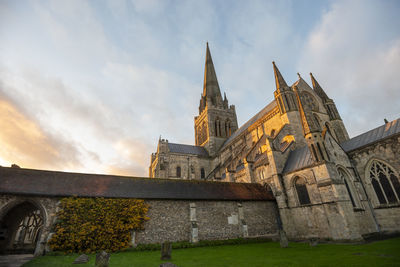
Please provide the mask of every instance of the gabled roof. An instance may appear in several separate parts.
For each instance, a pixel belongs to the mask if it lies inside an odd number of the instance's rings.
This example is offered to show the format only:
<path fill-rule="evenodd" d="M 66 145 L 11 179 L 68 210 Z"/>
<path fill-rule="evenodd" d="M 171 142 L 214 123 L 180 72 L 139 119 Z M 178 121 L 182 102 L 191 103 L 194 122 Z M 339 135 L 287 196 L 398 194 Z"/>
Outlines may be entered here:
<path fill-rule="evenodd" d="M 307 145 L 303 147 L 299 148 L 292 151 L 290 153 L 282 173 L 287 173 L 295 171 L 311 165 L 314 163 L 311 153 Z"/>
<path fill-rule="evenodd" d="M 108 175 L 74 173 L 50 171 L 0 167 L 0 194 L 27 195 L 35 196 L 62 197 L 76 196 L 81 197 L 131 198 L 150 199 L 175 199 L 198 200 L 273 200 L 274 196 L 259 184 L 216 182 L 193 180 L 167 179 L 127 177 Z"/>
<path fill-rule="evenodd" d="M 222 149 L 223 149 L 229 145 L 235 138 L 247 130 L 251 125 L 274 109 L 277 105 L 275 100 L 274 100 L 271 102 L 260 111 L 254 116 L 244 124 L 229 137 L 225 142 L 222 147 Z"/>
<path fill-rule="evenodd" d="M 197 155 L 200 156 L 207 157 L 209 156 L 207 151 L 206 151 L 204 147 L 198 146 L 188 145 L 184 144 L 168 143 L 168 147 L 170 151 L 170 152 L 174 153 L 187 154 Z"/>
<path fill-rule="evenodd" d="M 349 152 L 356 149 L 373 143 L 400 133 L 400 118 L 395 120 L 387 123 L 383 125 L 362 134 L 352 138 L 342 143 L 341 142 L 341 147 L 347 152 Z"/>

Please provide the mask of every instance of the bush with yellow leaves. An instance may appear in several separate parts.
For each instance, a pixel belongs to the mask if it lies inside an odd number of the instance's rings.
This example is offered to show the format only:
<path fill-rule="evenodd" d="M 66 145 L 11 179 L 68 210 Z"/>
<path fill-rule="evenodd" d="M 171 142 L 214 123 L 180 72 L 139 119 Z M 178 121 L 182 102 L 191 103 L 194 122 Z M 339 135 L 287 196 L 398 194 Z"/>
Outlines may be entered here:
<path fill-rule="evenodd" d="M 117 251 L 126 248 L 130 246 L 131 235 L 133 231 L 143 229 L 144 222 L 149 219 L 146 215 L 149 206 L 143 200 L 133 199 L 117 199 L 95 198 L 81 198 L 71 197 L 62 199 L 60 209 L 57 214 L 57 220 L 55 226 L 55 232 L 49 242 L 50 247 L 54 250 L 59 250 L 71 253 L 74 252 L 83 252 L 88 253 L 101 250 L 112 251 Z"/>

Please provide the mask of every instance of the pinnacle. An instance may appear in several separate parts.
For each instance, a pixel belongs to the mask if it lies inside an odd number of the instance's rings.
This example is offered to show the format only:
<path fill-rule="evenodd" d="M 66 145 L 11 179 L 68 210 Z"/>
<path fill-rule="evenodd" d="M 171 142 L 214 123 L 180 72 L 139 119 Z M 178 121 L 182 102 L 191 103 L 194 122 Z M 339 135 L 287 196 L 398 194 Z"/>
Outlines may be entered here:
<path fill-rule="evenodd" d="M 314 91 L 318 94 L 317 95 L 321 97 L 324 101 L 329 100 L 329 98 L 325 92 L 314 77 L 312 73 L 310 71 L 310 74 Z"/>
<path fill-rule="evenodd" d="M 275 64 L 274 60 L 272 63 L 273 64 L 275 79 L 276 84 L 276 88 L 277 90 L 282 89 L 288 86 L 285 81 L 276 65 Z"/>

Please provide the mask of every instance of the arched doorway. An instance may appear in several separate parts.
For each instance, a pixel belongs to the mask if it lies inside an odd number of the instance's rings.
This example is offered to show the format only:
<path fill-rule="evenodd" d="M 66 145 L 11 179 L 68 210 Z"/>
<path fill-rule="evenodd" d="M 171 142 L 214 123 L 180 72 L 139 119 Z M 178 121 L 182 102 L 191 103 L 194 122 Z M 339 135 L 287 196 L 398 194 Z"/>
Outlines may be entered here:
<path fill-rule="evenodd" d="M 41 234 L 44 223 L 44 218 L 43 211 L 33 203 L 29 201 L 23 201 L 7 209 L 4 213 L 0 221 L 0 253 L 5 254 L 34 253 L 37 244 Z"/>

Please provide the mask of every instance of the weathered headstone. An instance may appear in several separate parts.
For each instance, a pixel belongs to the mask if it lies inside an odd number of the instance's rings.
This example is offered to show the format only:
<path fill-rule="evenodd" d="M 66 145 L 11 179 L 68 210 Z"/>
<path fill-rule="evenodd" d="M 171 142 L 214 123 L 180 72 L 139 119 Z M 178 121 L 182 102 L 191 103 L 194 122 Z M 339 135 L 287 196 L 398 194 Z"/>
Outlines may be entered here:
<path fill-rule="evenodd" d="M 280 244 L 281 248 L 287 248 L 288 246 L 288 240 L 286 236 L 286 234 L 284 230 L 280 230 L 279 232 Z"/>
<path fill-rule="evenodd" d="M 310 238 L 309 242 L 310 246 L 312 246 L 313 247 L 318 245 L 318 239 L 316 238 Z"/>
<path fill-rule="evenodd" d="M 110 254 L 105 251 L 102 251 L 96 254 L 96 256 L 95 267 L 107 267 L 109 266 L 109 262 Z"/>
<path fill-rule="evenodd" d="M 162 242 L 161 249 L 161 260 L 167 260 L 171 259 L 172 245 L 170 242 L 164 242 L 163 244 Z"/>
<path fill-rule="evenodd" d="M 160 264 L 160 267 L 178 267 L 178 266 L 170 262 L 168 262 Z"/>
<path fill-rule="evenodd" d="M 85 254 L 82 254 L 76 258 L 73 263 L 74 264 L 83 264 L 88 262 L 89 261 L 89 257 Z"/>

